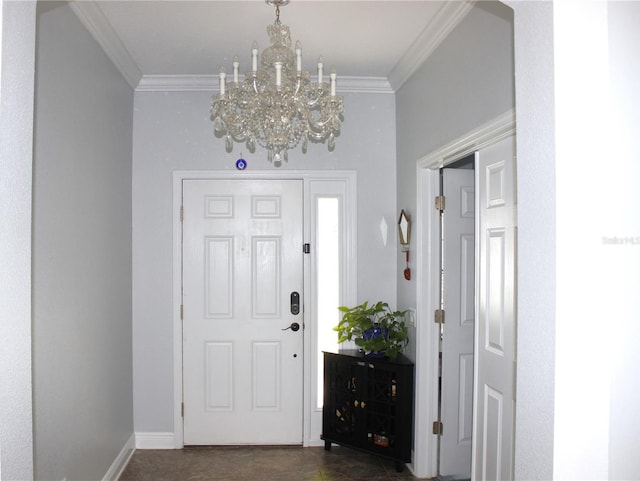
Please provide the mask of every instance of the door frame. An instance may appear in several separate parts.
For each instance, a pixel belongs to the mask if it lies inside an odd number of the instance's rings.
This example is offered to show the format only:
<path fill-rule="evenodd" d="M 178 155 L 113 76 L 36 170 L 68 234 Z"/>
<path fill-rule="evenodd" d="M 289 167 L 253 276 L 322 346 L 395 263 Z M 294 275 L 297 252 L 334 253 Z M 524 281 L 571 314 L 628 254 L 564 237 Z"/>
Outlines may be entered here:
<path fill-rule="evenodd" d="M 355 302 L 357 283 L 357 253 L 356 214 L 357 188 L 355 171 L 301 171 L 295 170 L 278 172 L 273 170 L 237 171 L 195 171 L 173 171 L 173 210 L 172 214 L 173 236 L 173 290 L 172 294 L 173 348 L 173 416 L 174 420 L 173 441 L 173 449 L 180 449 L 184 447 L 182 407 L 183 397 L 183 339 L 181 313 L 182 289 L 182 227 L 181 222 L 182 184 L 184 180 L 301 180 L 303 184 L 303 243 L 310 242 L 314 232 L 310 212 L 311 205 L 310 186 L 315 181 L 339 181 L 345 183 L 344 202 L 344 243 L 346 258 L 344 262 L 342 296 L 346 304 Z M 303 329 L 304 366 L 303 371 L 303 446 L 323 445 L 318 433 L 314 433 L 318 428 L 318 423 L 313 421 L 318 415 L 314 402 L 312 381 L 313 375 L 312 343 L 314 342 L 313 329 Z M 303 323 L 308 323 L 314 306 L 310 306 L 312 283 L 315 274 L 312 270 L 311 256 L 304 256 L 303 267 L 303 306 L 307 306 L 308 312 L 303 308 Z M 316 441 L 313 434 L 318 434 Z"/>
<path fill-rule="evenodd" d="M 421 158 L 416 161 L 417 185 L 416 230 L 416 263 L 418 267 L 416 275 L 416 359 L 415 436 L 412 470 L 417 477 L 437 477 L 438 445 L 436 436 L 432 432 L 432 423 L 438 419 L 438 392 L 433 387 L 438 385 L 438 374 L 439 334 L 438 325 L 433 322 L 433 312 L 439 308 L 440 275 L 439 270 L 439 247 L 440 229 L 438 212 L 433 206 L 433 200 L 439 193 L 439 169 L 448 165 L 482 148 L 500 141 L 516 132 L 515 119 L 515 111 L 511 109 L 501 115 Z"/>

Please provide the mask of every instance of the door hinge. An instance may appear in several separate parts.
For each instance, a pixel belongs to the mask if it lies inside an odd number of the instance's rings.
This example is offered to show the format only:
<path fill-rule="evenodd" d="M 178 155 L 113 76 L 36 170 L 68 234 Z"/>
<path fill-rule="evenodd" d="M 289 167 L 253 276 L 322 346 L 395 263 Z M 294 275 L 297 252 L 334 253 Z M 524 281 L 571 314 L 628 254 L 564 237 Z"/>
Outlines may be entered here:
<path fill-rule="evenodd" d="M 310 245 L 309 243 L 305 243 L 303 246 L 303 251 L 305 254 L 309 254 L 310 252 Z"/>
<path fill-rule="evenodd" d="M 180 221 L 183 222 L 184 218 L 184 208 L 182 205 L 180 208 Z"/>
<path fill-rule="evenodd" d="M 181 405 L 181 417 L 184 418 L 184 402 L 182 402 Z"/>
<path fill-rule="evenodd" d="M 184 316 L 184 307 L 182 303 L 180 306 L 180 319 L 183 320 Z"/>
<path fill-rule="evenodd" d="M 441 195 L 435 197 L 435 208 L 440 211 L 444 211 L 445 207 L 445 196 Z"/>
<path fill-rule="evenodd" d="M 434 421 L 433 424 L 433 434 L 435 435 L 439 435 L 439 436 L 443 435 L 443 423 L 438 421 Z"/>
<path fill-rule="evenodd" d="M 438 324 L 444 324 L 445 320 L 445 311 L 442 309 L 436 309 L 434 313 L 434 322 Z"/>

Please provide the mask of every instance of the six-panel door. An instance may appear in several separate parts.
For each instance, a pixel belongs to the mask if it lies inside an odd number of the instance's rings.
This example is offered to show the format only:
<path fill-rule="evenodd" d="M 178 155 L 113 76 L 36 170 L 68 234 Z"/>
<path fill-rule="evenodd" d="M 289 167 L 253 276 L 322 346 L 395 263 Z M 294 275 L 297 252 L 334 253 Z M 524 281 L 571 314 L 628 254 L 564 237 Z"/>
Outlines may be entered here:
<path fill-rule="evenodd" d="M 184 444 L 189 445 L 241 444 L 297 444 L 302 442 L 303 384 L 303 330 L 285 329 L 295 321 L 302 325 L 302 310 L 291 309 L 291 292 L 302 294 L 303 281 L 302 218 L 303 213 L 302 181 L 293 180 L 185 180 L 183 186 L 183 316 Z"/>

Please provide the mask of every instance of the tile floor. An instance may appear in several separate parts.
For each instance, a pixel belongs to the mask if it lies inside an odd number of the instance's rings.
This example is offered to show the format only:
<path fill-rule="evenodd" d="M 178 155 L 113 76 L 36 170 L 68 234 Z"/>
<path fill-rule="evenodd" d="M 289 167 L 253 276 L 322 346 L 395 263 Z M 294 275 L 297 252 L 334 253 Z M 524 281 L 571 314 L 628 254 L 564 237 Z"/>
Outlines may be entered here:
<path fill-rule="evenodd" d="M 330 451 L 325 451 L 323 447 L 213 447 L 191 448 L 180 450 L 137 450 L 120 477 L 120 481 L 318 481 L 396 481 L 417 480 L 406 467 L 401 474 L 396 471 L 394 462 L 342 447 L 333 445 Z"/>

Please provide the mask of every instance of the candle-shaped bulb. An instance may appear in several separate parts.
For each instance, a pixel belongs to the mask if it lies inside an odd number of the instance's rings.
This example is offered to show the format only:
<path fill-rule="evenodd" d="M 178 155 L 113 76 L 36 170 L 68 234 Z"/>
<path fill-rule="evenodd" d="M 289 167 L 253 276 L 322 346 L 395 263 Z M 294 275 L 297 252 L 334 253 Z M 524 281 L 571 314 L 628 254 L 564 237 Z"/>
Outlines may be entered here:
<path fill-rule="evenodd" d="M 235 55 L 233 61 L 233 80 L 235 84 L 237 84 L 239 79 L 239 60 L 237 55 Z"/>
<path fill-rule="evenodd" d="M 225 94 L 225 88 L 226 84 L 225 80 L 226 78 L 226 74 L 224 68 L 225 67 L 221 67 L 219 74 L 220 90 L 220 94 L 221 96 Z"/>
<path fill-rule="evenodd" d="M 323 82 L 323 58 L 321 55 L 318 60 L 318 84 L 322 84 Z"/>
<path fill-rule="evenodd" d="M 252 71 L 255 72 L 257 71 L 258 51 L 258 46 L 256 41 L 254 41 L 252 45 Z"/>
<path fill-rule="evenodd" d="M 332 70 L 330 76 L 330 95 L 335 97 L 336 93 L 336 81 L 337 75 L 336 71 L 335 66 L 332 66 Z"/>
<path fill-rule="evenodd" d="M 275 63 L 276 77 L 276 87 L 280 89 L 282 78 L 282 62 L 277 62 Z"/>
<path fill-rule="evenodd" d="M 301 45 L 299 41 L 297 41 L 295 46 L 296 60 L 296 70 L 299 74 L 300 73 L 302 69 L 302 52 Z"/>

